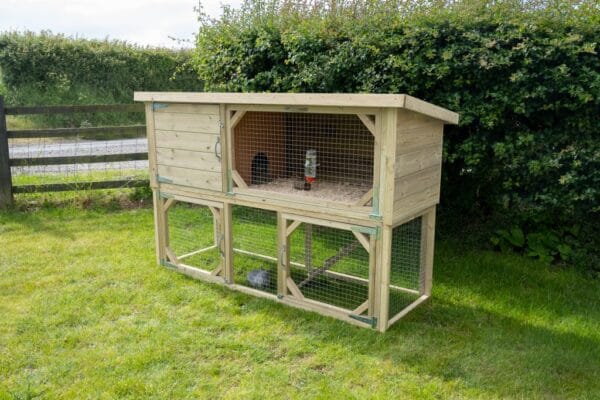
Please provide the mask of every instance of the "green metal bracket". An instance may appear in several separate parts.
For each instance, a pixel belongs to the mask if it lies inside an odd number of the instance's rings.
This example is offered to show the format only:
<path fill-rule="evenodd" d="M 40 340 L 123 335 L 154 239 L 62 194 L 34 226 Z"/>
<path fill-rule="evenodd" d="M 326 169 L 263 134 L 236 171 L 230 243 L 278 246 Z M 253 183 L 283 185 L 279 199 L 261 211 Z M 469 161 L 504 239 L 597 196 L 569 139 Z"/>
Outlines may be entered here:
<path fill-rule="evenodd" d="M 226 195 L 228 196 L 232 196 L 234 195 L 233 190 L 233 182 L 232 173 L 231 169 L 228 169 L 227 172 L 227 191 Z"/>
<path fill-rule="evenodd" d="M 177 265 L 174 264 L 170 262 L 165 260 L 161 260 L 160 263 L 160 265 L 165 267 L 173 269 L 177 269 L 178 268 Z"/>
<path fill-rule="evenodd" d="M 160 183 L 173 183 L 172 179 L 157 175 L 156 180 Z"/>
<path fill-rule="evenodd" d="M 380 236 L 380 228 L 378 227 L 372 227 L 356 226 L 352 226 L 351 229 L 352 231 L 357 232 L 364 233 L 370 235 L 374 235 L 377 240 Z"/>
<path fill-rule="evenodd" d="M 153 103 L 153 110 L 155 111 L 159 109 L 163 109 L 168 107 L 170 105 L 166 103 Z"/>
<path fill-rule="evenodd" d="M 369 214 L 370 219 L 377 220 L 381 220 L 382 218 L 379 208 L 379 187 L 374 185 L 373 189 L 372 206 L 372 211 L 370 215 Z"/>
<path fill-rule="evenodd" d="M 368 317 L 359 315 L 351 314 L 350 313 L 349 317 L 356 320 L 370 325 L 372 327 L 371 328 L 375 329 L 377 325 L 377 318 L 375 317 Z"/>

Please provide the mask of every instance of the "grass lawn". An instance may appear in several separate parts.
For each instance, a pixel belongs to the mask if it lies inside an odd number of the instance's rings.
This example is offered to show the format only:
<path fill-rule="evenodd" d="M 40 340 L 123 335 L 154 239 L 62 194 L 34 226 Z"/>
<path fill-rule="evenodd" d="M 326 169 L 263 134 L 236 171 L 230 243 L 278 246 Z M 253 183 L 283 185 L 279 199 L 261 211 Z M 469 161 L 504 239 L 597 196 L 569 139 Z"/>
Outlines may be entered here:
<path fill-rule="evenodd" d="M 453 242 L 437 242 L 433 300 L 383 334 L 192 280 L 155 264 L 151 209 L 113 210 L 106 208 L 88 210 L 66 207 L 0 214 L 0 398 L 260 398 L 555 398 L 600 399 L 600 284 L 572 271 L 552 269 L 522 257 L 465 249 Z"/>

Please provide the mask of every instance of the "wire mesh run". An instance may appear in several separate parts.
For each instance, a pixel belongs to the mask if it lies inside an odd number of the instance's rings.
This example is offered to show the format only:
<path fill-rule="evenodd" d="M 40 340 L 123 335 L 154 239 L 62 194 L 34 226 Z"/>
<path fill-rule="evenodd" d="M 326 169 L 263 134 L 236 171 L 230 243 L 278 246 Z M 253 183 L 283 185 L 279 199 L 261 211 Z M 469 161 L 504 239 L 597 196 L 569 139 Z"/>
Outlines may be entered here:
<path fill-rule="evenodd" d="M 277 216 L 275 211 L 266 210 L 236 205 L 232 207 L 232 226 L 234 260 L 233 264 L 234 276 L 234 283 L 273 294 L 277 294 Z"/>
<path fill-rule="evenodd" d="M 420 290 L 424 278 L 423 276 L 421 244 L 422 236 L 422 218 L 418 217 L 393 229 L 392 236 L 391 263 L 389 297 L 389 318 L 391 318 L 400 312 L 407 306 L 420 297 Z"/>
<path fill-rule="evenodd" d="M 355 205 L 373 187 L 374 137 L 359 118 L 355 115 L 349 114 L 281 113 L 269 112 L 247 112 L 234 129 L 234 168 L 246 185 L 251 188 L 284 194 L 333 201 Z"/>
<path fill-rule="evenodd" d="M 312 224 L 302 223 L 290 236 L 290 272 L 292 280 L 305 298 L 336 306 L 347 310 L 350 314 L 363 305 L 368 304 L 369 294 L 369 254 L 351 231 Z M 357 314 L 367 310 L 363 307 Z M 368 242 L 368 236 L 364 236 Z"/>
<path fill-rule="evenodd" d="M 193 267 L 215 275 L 219 274 L 222 264 L 221 246 L 223 238 L 220 217 L 213 212 L 210 207 L 183 202 L 176 202 L 167 212 L 168 247 L 176 257 L 178 263 Z M 214 209 L 218 214 L 220 209 Z"/>

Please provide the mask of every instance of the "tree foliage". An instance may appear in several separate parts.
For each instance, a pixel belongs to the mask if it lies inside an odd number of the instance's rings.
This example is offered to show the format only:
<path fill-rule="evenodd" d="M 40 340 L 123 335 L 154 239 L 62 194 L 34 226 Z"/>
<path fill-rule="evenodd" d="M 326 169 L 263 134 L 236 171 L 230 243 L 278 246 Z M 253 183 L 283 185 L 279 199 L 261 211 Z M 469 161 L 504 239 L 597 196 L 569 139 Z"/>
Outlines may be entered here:
<path fill-rule="evenodd" d="M 15 104 L 32 104 L 81 103 L 100 100 L 106 102 L 132 102 L 134 90 L 200 90 L 202 86 L 198 78 L 189 65 L 190 52 L 136 46 L 120 41 L 78 39 L 45 32 L 38 34 L 30 32 L 6 32 L 0 34 L 0 68 L 4 89 L 8 102 Z"/>

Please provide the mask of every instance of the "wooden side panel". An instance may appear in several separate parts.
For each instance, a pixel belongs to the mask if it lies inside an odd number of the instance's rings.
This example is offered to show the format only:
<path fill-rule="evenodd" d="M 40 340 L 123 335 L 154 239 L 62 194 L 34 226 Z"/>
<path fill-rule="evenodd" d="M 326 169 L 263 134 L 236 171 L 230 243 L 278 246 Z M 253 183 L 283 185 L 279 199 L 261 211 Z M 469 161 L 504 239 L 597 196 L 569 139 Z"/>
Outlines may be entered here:
<path fill-rule="evenodd" d="M 395 175 L 394 196 L 394 217 L 395 221 L 439 203 L 441 174 L 443 135 L 443 122 L 412 112 L 404 110 L 398 110 Z"/>
<path fill-rule="evenodd" d="M 220 140 L 220 117 L 218 105 L 202 104 L 167 104 L 166 107 L 156 107 L 154 114 L 154 125 L 155 131 L 157 172 L 161 181 L 183 186 L 222 191 L 222 164 L 218 154 L 221 150 L 218 144 Z"/>
<path fill-rule="evenodd" d="M 157 150 L 157 161 L 158 165 L 170 166 L 195 169 L 203 171 L 220 172 L 221 170 L 221 162 L 217 159 L 213 153 L 209 153 L 185 150 L 159 147 Z"/>
<path fill-rule="evenodd" d="M 195 105 L 176 105 L 174 104 L 162 109 L 157 109 L 155 113 L 155 129 L 162 130 L 218 134 L 220 133 L 219 118 L 219 106 Z M 184 106 L 187 112 L 176 112 Z M 190 112 L 194 107 L 198 108 L 196 112 Z"/>
<path fill-rule="evenodd" d="M 214 147 L 219 135 L 217 134 L 201 134 L 186 132 L 166 131 L 156 130 L 156 147 L 187 150 L 214 154 Z"/>
<path fill-rule="evenodd" d="M 158 173 L 164 183 L 170 183 L 174 185 L 179 185 L 188 187 L 208 189 L 221 191 L 222 176 L 220 172 L 214 172 L 185 168 L 176 167 L 170 166 L 158 165 Z"/>

